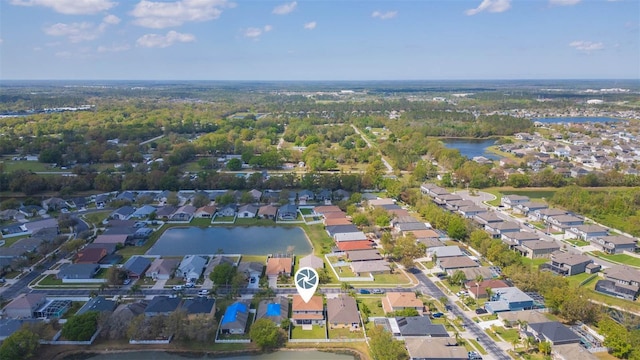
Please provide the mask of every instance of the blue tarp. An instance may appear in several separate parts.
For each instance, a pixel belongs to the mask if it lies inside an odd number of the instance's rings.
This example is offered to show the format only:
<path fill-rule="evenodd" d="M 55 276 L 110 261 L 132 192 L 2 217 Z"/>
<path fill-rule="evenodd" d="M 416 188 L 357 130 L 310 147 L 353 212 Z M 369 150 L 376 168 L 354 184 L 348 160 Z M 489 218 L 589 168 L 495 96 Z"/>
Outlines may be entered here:
<path fill-rule="evenodd" d="M 280 316 L 280 304 L 276 303 L 271 303 L 267 305 L 266 317 L 267 316 Z"/>
<path fill-rule="evenodd" d="M 226 309 L 222 322 L 222 324 L 224 324 L 236 321 L 237 314 L 240 313 L 246 313 L 248 309 L 246 304 L 240 302 L 236 302 L 231 305 Z"/>

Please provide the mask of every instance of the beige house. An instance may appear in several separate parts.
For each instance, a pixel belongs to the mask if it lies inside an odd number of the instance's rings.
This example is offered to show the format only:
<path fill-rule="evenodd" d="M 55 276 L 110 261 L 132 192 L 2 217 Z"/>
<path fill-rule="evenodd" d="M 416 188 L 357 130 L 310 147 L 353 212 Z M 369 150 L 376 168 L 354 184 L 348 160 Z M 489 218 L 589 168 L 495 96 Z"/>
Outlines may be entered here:
<path fill-rule="evenodd" d="M 327 299 L 327 321 L 331 329 L 338 328 L 348 328 L 352 331 L 357 331 L 360 327 L 360 317 L 355 299 L 345 294 L 341 294 L 335 298 Z"/>
<path fill-rule="evenodd" d="M 400 311 L 408 308 L 412 308 L 416 310 L 421 316 L 424 312 L 424 306 L 421 300 L 416 297 L 415 293 L 411 292 L 388 292 L 382 300 L 382 306 L 385 313 L 390 313 L 396 311 Z"/>

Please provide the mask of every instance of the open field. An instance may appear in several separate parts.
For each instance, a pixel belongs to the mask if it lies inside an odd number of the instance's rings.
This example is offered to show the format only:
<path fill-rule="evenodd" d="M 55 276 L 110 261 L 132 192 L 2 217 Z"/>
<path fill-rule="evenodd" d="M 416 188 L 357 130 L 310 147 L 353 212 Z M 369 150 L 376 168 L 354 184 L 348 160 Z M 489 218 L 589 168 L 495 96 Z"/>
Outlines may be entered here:
<path fill-rule="evenodd" d="M 575 275 L 566 277 L 570 284 L 577 286 L 582 282 L 595 275 L 593 274 L 592 274 L 583 273 Z"/>
<path fill-rule="evenodd" d="M 291 337 L 293 339 L 326 339 L 326 328 L 323 326 L 313 326 L 311 330 L 303 330 L 301 326 L 292 326 Z"/>
<path fill-rule="evenodd" d="M 543 264 L 549 261 L 549 259 L 543 258 L 532 259 L 525 257 L 521 257 L 522 261 L 523 264 L 526 265 L 537 268 L 542 264 Z"/>
<path fill-rule="evenodd" d="M 364 338 L 364 334 L 361 328 L 357 331 L 350 331 L 350 329 L 346 328 L 339 328 L 337 329 L 329 329 L 328 331 L 330 340 L 331 339 L 362 339 Z"/>

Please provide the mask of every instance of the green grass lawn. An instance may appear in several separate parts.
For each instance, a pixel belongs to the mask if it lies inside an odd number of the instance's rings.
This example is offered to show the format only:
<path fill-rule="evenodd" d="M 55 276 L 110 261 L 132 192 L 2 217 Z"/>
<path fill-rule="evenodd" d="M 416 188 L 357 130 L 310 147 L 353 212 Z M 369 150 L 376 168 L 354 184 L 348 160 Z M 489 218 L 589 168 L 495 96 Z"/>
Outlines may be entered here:
<path fill-rule="evenodd" d="M 209 218 L 193 218 L 191 222 L 190 223 L 191 226 L 204 227 L 212 226 L 211 225 L 211 219 Z"/>
<path fill-rule="evenodd" d="M 566 277 L 570 284 L 577 286 L 583 281 L 595 275 L 597 278 L 597 275 L 593 274 L 582 273 L 575 275 Z"/>
<path fill-rule="evenodd" d="M 510 343 L 515 339 L 519 339 L 519 333 L 517 329 L 506 329 L 503 327 L 495 327 L 495 326 L 491 328 L 500 336 L 505 340 Z"/>
<path fill-rule="evenodd" d="M 68 172 L 68 170 L 62 170 L 59 168 L 51 168 L 49 164 L 42 163 L 37 161 L 14 161 L 9 159 L 4 159 L 4 171 L 9 173 L 20 170 L 24 170 L 36 172 Z"/>
<path fill-rule="evenodd" d="M 235 224 L 237 226 L 276 226 L 276 223 L 272 220 L 268 219 L 250 218 L 237 218 Z"/>
<path fill-rule="evenodd" d="M 465 340 L 473 345 L 478 352 L 482 355 L 486 355 L 487 353 L 487 351 L 474 339 L 465 339 Z"/>
<path fill-rule="evenodd" d="M 543 264 L 549 261 L 549 259 L 543 258 L 532 259 L 525 257 L 521 257 L 523 265 L 526 265 L 537 268 L 542 264 Z"/>
<path fill-rule="evenodd" d="M 363 329 L 358 329 L 358 331 L 352 331 L 351 332 L 349 328 L 342 328 L 338 329 L 329 329 L 329 338 L 332 339 L 339 339 L 343 338 L 350 339 L 357 339 L 364 338 L 364 334 L 362 330 Z"/>
<path fill-rule="evenodd" d="M 593 252 L 594 255 L 610 261 L 619 263 L 624 264 L 635 267 L 640 267 L 640 259 L 626 254 L 618 254 L 610 255 L 600 252 Z"/>
<path fill-rule="evenodd" d="M 214 220 L 213 221 L 214 225 L 216 223 L 230 222 L 233 222 L 235 217 L 233 216 L 216 216 Z"/>
<path fill-rule="evenodd" d="M 366 305 L 370 312 L 368 317 L 385 317 L 384 311 L 382 307 L 381 300 L 382 298 L 378 296 L 362 296 L 362 295 L 358 297 L 358 301 Z"/>
<path fill-rule="evenodd" d="M 97 225 L 101 225 L 103 220 L 104 220 L 108 217 L 111 212 L 110 210 L 105 210 L 107 211 L 94 212 L 83 215 L 83 218 L 87 221 L 93 224 Z"/>
<path fill-rule="evenodd" d="M 257 255 L 242 255 L 241 262 L 258 262 L 264 264 L 266 264 L 266 260 L 267 256 Z"/>
<path fill-rule="evenodd" d="M 374 275 L 374 284 L 389 285 L 400 285 L 404 284 L 409 283 L 409 279 L 400 271 L 396 271 L 392 274 L 378 274 Z"/>
<path fill-rule="evenodd" d="M 324 326 L 313 326 L 311 330 L 303 330 L 302 326 L 293 326 L 291 333 L 291 339 L 326 339 L 326 330 Z"/>
<path fill-rule="evenodd" d="M 578 247 L 586 246 L 589 245 L 589 242 L 581 240 L 575 239 L 571 239 L 569 240 L 564 240 L 567 242 Z"/>
<path fill-rule="evenodd" d="M 11 246 L 18 241 L 22 239 L 30 237 L 30 235 L 20 235 L 22 236 L 18 236 L 6 238 L 2 238 L 3 241 L 5 241 L 4 247 L 7 248 Z"/>
<path fill-rule="evenodd" d="M 299 210 L 302 215 L 312 215 L 314 213 L 313 209 L 307 208 L 301 208 Z"/>

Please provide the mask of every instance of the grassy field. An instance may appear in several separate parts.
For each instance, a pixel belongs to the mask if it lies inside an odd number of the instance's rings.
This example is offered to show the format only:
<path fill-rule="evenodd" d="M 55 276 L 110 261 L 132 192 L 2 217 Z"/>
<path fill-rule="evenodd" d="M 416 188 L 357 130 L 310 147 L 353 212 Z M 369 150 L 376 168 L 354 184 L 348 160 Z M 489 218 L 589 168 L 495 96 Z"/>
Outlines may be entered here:
<path fill-rule="evenodd" d="M 593 274 L 582 273 L 575 275 L 566 277 L 570 284 L 577 286 L 582 282 L 589 278 L 590 277 L 595 275 Z"/>
<path fill-rule="evenodd" d="M 532 259 L 525 257 L 521 257 L 522 261 L 523 264 L 526 265 L 537 268 L 542 264 L 543 264 L 549 261 L 549 259 L 543 258 Z"/>
<path fill-rule="evenodd" d="M 352 331 L 351 332 L 349 328 L 342 328 L 338 329 L 329 329 L 328 331 L 330 340 L 331 339 L 357 339 L 364 338 L 364 334 L 361 328 L 357 331 Z"/>
<path fill-rule="evenodd" d="M 500 205 L 500 200 L 503 195 L 520 195 L 527 196 L 533 200 L 549 200 L 555 193 L 558 190 L 554 188 L 524 188 L 502 187 L 496 187 L 492 188 L 481 189 L 481 191 L 487 192 L 492 194 L 496 196 L 495 200 L 488 202 L 491 205 L 496 206 Z"/>
<path fill-rule="evenodd" d="M 313 326 L 311 330 L 303 330 L 301 326 L 292 326 L 291 337 L 293 339 L 326 339 L 326 332 L 325 327 L 317 326 Z"/>
<path fill-rule="evenodd" d="M 358 301 L 366 305 L 370 312 L 368 317 L 385 317 L 384 311 L 381 304 L 381 297 L 377 296 L 359 296 Z"/>
<path fill-rule="evenodd" d="M 593 252 L 593 255 L 604 259 L 610 261 L 627 265 L 635 267 L 640 267 L 640 259 L 626 254 L 618 254 L 610 255 L 600 252 Z"/>
<path fill-rule="evenodd" d="M 5 241 L 4 247 L 7 248 L 14 244 L 18 241 L 22 239 L 30 237 L 30 235 L 20 235 L 22 236 L 18 236 L 6 238 L 3 238 L 1 239 Z"/>
<path fill-rule="evenodd" d="M 24 170 L 36 172 L 65 172 L 65 170 L 61 170 L 58 168 L 51 168 L 49 164 L 42 163 L 37 161 L 14 161 L 9 157 L 3 157 L 2 159 L 4 162 L 4 171 L 8 173 L 20 170 Z"/>
<path fill-rule="evenodd" d="M 105 210 L 107 211 L 94 212 L 83 215 L 83 217 L 86 221 L 96 225 L 101 225 L 103 220 L 104 220 L 108 217 L 111 212 L 110 210 Z"/>
<path fill-rule="evenodd" d="M 589 245 L 589 242 L 581 240 L 573 239 L 569 240 L 564 240 L 567 242 L 578 247 L 586 246 Z"/>
<path fill-rule="evenodd" d="M 492 327 L 493 330 L 501 337 L 508 342 L 511 343 L 512 340 L 520 338 L 519 337 L 519 333 L 517 329 L 506 329 L 503 327 Z"/>

